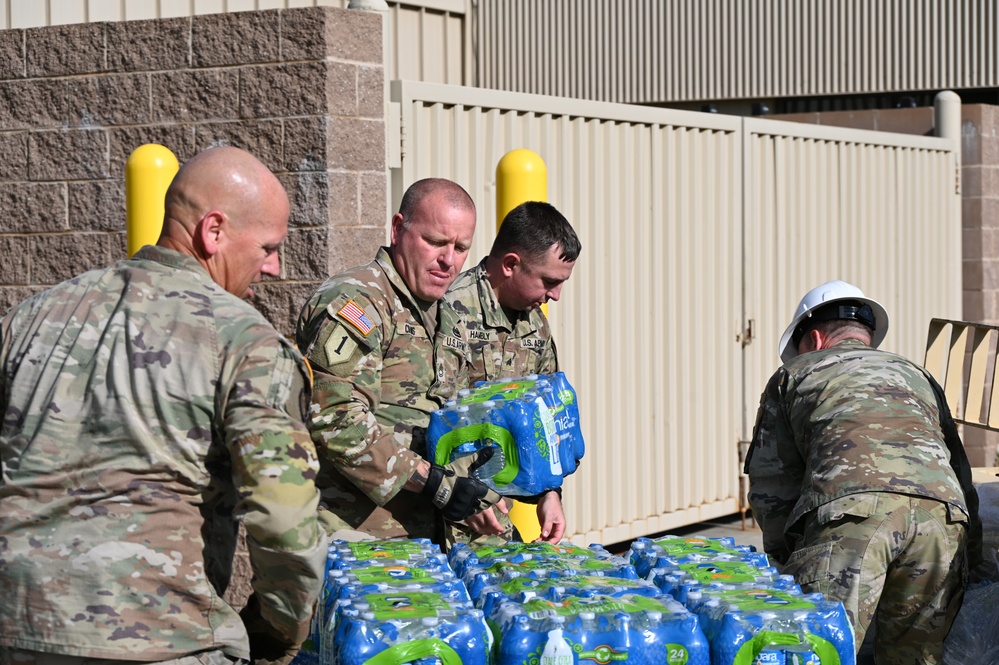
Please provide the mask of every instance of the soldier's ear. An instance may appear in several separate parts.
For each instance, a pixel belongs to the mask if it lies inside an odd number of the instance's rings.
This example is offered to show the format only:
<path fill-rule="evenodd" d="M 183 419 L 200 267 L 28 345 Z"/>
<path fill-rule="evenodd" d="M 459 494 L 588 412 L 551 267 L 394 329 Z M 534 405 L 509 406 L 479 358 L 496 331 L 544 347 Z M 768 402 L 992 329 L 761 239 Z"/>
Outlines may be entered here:
<path fill-rule="evenodd" d="M 522 266 L 522 259 L 516 252 L 509 252 L 502 257 L 501 260 L 500 265 L 503 276 L 509 278 L 516 270 L 518 266 Z"/>
<path fill-rule="evenodd" d="M 224 213 L 216 210 L 212 210 L 204 215 L 195 227 L 193 237 L 195 243 L 204 253 L 206 257 L 211 257 L 218 253 L 223 240 L 226 219 Z"/>

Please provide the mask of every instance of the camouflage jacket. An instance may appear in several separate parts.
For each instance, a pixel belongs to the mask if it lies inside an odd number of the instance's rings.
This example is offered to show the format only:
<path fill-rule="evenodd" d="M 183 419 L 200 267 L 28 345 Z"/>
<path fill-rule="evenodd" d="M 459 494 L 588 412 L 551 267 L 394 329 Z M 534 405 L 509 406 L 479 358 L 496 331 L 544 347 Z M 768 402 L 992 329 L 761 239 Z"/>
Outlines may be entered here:
<path fill-rule="evenodd" d="M 456 316 L 447 302 L 428 304 L 417 301 L 395 269 L 388 248 L 381 248 L 372 263 L 344 271 L 325 282 L 308 300 L 299 318 L 295 339 L 313 367 L 315 380 L 310 427 L 320 458 L 319 485 L 328 528 L 362 530 L 378 537 L 434 537 L 437 514 L 428 498 L 401 490 L 426 452 L 425 431 L 430 414 L 467 382 L 467 346 Z"/>
<path fill-rule="evenodd" d="M 966 516 L 969 511 L 944 438 L 942 418 L 930 377 L 924 369 L 900 356 L 871 348 L 859 341 L 847 340 L 827 348 L 796 357 L 773 374 L 763 394 L 744 471 L 750 476 L 749 502 L 762 531 L 765 550 L 783 563 L 793 548 L 788 534 L 803 516 L 831 500 L 861 492 L 890 492 L 931 498 L 945 502 Z"/>
<path fill-rule="evenodd" d="M 483 259 L 477 266 L 461 274 L 444 297 L 450 303 L 461 318 L 467 330 L 470 357 L 469 382 L 536 374 L 550 374 L 558 371 L 557 351 L 546 316 L 540 308 L 514 313 L 501 306 L 490 284 Z"/>
<path fill-rule="evenodd" d="M 0 510 L 0 646 L 96 658 L 156 661 L 214 648 L 241 659 L 249 657 L 246 631 L 237 613 L 220 598 L 229 581 L 236 542 L 236 519 L 243 519 L 262 616 L 288 644 L 304 639 L 324 570 L 325 540 L 317 523 L 316 454 L 303 421 L 308 395 L 306 368 L 299 355 L 253 307 L 221 289 L 195 259 L 162 247 L 145 247 L 132 259 L 73 278 L 16 306 L 0 321 L 0 400 L 2 404 Z"/>

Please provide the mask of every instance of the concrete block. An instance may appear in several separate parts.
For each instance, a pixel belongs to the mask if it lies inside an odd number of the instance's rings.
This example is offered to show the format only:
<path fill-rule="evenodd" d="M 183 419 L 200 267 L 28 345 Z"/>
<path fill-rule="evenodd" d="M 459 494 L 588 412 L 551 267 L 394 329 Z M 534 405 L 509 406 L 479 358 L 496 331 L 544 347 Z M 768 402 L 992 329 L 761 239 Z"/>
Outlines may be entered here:
<path fill-rule="evenodd" d="M 67 117 L 70 100 L 69 95 L 71 84 L 69 79 L 56 80 L 34 79 L 32 80 L 0 81 L 0 126 L 7 130 L 61 127 L 67 126 Z"/>
<path fill-rule="evenodd" d="M 330 64 L 323 62 L 298 63 L 247 67 L 240 68 L 239 98 L 240 102 L 239 117 L 248 118 L 324 115 L 329 111 Z"/>
<path fill-rule="evenodd" d="M 192 63 L 194 67 L 211 67 L 276 62 L 280 59 L 280 37 L 279 10 L 236 12 L 200 15 L 192 18 Z"/>
<path fill-rule="evenodd" d="M 88 128 L 149 123 L 151 115 L 151 82 L 148 74 L 112 74 L 64 80 L 60 82 L 64 87 L 65 102 L 64 121 L 71 127 Z"/>
<path fill-rule="evenodd" d="M 395 211 L 389 209 L 389 205 L 387 189 L 387 176 L 383 173 L 361 173 L 360 178 L 360 204 L 359 219 L 361 224 L 381 227 L 387 231 L 390 225 L 391 218 Z"/>
<path fill-rule="evenodd" d="M 28 180 L 27 155 L 27 140 L 28 134 L 24 132 L 2 132 L 0 136 L 0 180 Z"/>
<path fill-rule="evenodd" d="M 272 171 L 280 171 L 284 169 L 282 123 L 278 120 L 217 122 L 195 125 L 195 141 L 196 153 L 214 146 L 225 145 L 241 148 L 248 151 L 260 160 Z"/>
<path fill-rule="evenodd" d="M 385 171 L 385 129 L 383 121 L 346 118 L 332 118 L 330 122 L 331 132 L 330 169 Z"/>
<path fill-rule="evenodd" d="M 358 110 L 357 115 L 364 118 L 385 119 L 385 100 L 384 69 L 380 67 L 371 67 L 363 66 L 358 68 L 357 88 Z"/>
<path fill-rule="evenodd" d="M 39 234 L 30 236 L 32 263 L 31 279 L 34 284 L 56 284 L 88 270 L 107 266 L 110 262 L 109 243 L 108 238 L 105 234 L 81 233 L 71 234 Z"/>
<path fill-rule="evenodd" d="M 322 280 L 326 278 L 329 232 L 327 228 L 296 228 L 289 230 L 288 236 L 282 248 L 282 279 L 299 281 L 308 280 Z"/>
<path fill-rule="evenodd" d="M 0 236 L 0 256 L 5 257 L 0 263 L 0 284 L 5 286 L 14 285 L 27 285 L 29 276 L 29 242 L 27 236 Z"/>
<path fill-rule="evenodd" d="M 151 74 L 152 96 L 152 118 L 154 122 L 181 122 L 238 119 L 239 99 L 239 74 L 235 69 L 220 70 L 190 70 Z"/>
<path fill-rule="evenodd" d="M 293 60 L 321 60 L 329 58 L 361 63 L 382 63 L 382 40 L 383 18 L 379 13 L 356 11 L 327 7 L 283 10 L 282 15 L 281 38 L 282 59 L 286 61 Z"/>
<path fill-rule="evenodd" d="M 31 180 L 46 181 L 87 179 L 106 179 L 109 174 L 109 146 L 107 132 L 103 130 L 67 130 L 34 132 L 29 135 L 29 172 Z"/>
<path fill-rule="evenodd" d="M 334 275 L 345 269 L 370 262 L 374 257 L 380 247 L 386 244 L 386 227 L 334 227 L 331 231 L 329 246 L 329 252 L 328 275 Z"/>
<path fill-rule="evenodd" d="M 25 77 L 24 30 L 0 30 L 0 79 L 18 79 Z"/>
<path fill-rule="evenodd" d="M 111 71 L 124 71 L 128 72 L 185 69 L 191 66 L 191 17 L 155 20 L 133 20 L 107 23 L 108 67 Z"/>
<path fill-rule="evenodd" d="M 67 183 L 68 193 L 68 224 L 71 229 L 81 231 L 126 232 L 126 217 L 125 187 L 123 178 L 97 181 Z"/>
<path fill-rule="evenodd" d="M 329 166 L 329 140 L 330 128 L 328 119 L 320 116 L 284 119 L 284 169 L 290 171 L 326 171 Z"/>
<path fill-rule="evenodd" d="M 278 176 L 288 195 L 291 209 L 289 225 L 294 228 L 325 228 L 329 226 L 331 216 L 336 216 L 343 205 L 354 209 L 353 201 L 344 201 L 331 196 L 331 179 L 333 174 L 321 173 L 285 173 Z"/>
<path fill-rule="evenodd" d="M 47 232 L 68 230 L 67 217 L 66 183 L 29 183 L 19 182 L 17 183 L 0 183 L 0 233 Z"/>
<path fill-rule="evenodd" d="M 28 29 L 26 33 L 26 72 L 28 77 L 43 77 L 93 73 L 107 71 L 105 44 L 106 22 L 71 24 Z"/>

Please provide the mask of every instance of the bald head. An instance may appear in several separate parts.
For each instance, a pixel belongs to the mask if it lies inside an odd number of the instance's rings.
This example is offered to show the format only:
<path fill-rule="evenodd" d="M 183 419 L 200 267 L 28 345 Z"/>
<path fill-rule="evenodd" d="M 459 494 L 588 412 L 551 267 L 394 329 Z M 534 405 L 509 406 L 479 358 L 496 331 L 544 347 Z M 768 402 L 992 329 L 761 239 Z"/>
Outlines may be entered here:
<path fill-rule="evenodd" d="M 208 270 L 214 280 L 230 292 L 241 297 L 252 296 L 251 284 L 266 274 L 277 276 L 279 272 L 277 249 L 286 236 L 289 207 L 287 194 L 275 176 L 254 156 L 243 150 L 231 147 L 216 147 L 198 154 L 183 165 L 168 188 L 165 199 L 165 217 L 159 245 L 193 256 Z"/>

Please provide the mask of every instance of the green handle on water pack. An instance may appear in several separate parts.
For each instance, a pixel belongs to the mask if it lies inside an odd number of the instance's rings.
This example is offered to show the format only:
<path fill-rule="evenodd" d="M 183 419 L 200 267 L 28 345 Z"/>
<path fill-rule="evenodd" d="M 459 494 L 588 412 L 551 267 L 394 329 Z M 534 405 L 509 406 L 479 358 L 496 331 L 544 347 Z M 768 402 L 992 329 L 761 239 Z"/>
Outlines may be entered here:
<path fill-rule="evenodd" d="M 802 643 L 798 635 L 771 631 L 761 631 L 741 646 L 733 661 L 733 665 L 752 665 L 765 647 L 771 645 L 792 645 Z M 806 634 L 805 638 L 814 652 L 819 658 L 821 665 L 841 665 L 840 657 L 834 645 L 825 639 L 813 634 Z"/>
<path fill-rule="evenodd" d="M 434 638 L 427 638 L 403 643 L 390 647 L 367 660 L 363 665 L 400 665 L 424 658 L 434 656 L 438 658 L 443 665 L 462 665 L 462 660 L 455 650 L 440 639 Z"/>
<path fill-rule="evenodd" d="M 493 477 L 493 481 L 497 487 L 502 487 L 513 481 L 519 471 L 519 457 L 512 433 L 503 428 L 491 423 L 478 423 L 456 429 L 446 433 L 438 440 L 434 462 L 441 465 L 449 464 L 451 452 L 463 443 L 490 439 L 498 444 L 504 455 L 505 461 L 503 469 Z"/>

